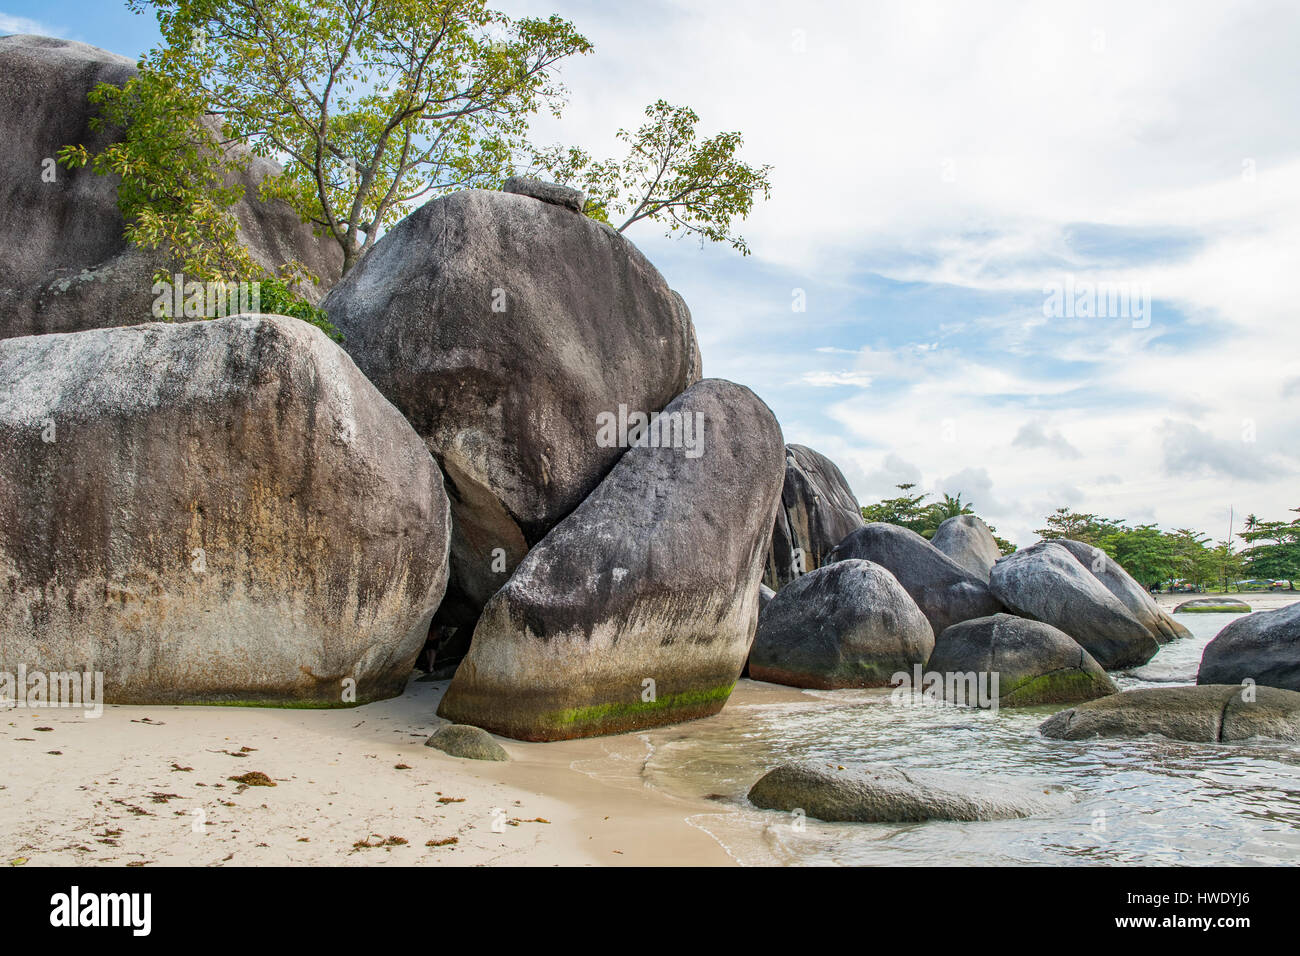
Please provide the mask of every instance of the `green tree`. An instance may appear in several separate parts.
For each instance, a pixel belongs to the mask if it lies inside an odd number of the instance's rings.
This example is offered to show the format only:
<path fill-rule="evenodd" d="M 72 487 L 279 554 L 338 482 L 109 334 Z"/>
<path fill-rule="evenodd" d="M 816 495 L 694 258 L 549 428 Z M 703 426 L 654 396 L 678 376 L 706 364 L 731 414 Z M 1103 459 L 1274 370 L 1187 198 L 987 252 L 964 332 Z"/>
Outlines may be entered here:
<path fill-rule="evenodd" d="M 565 90 L 554 74 L 560 60 L 591 51 L 590 43 L 562 18 L 512 20 L 477 0 L 127 0 L 133 11 L 154 11 L 164 41 L 141 65 L 170 84 L 187 103 L 198 103 L 219 124 L 221 141 L 243 141 L 255 153 L 283 160 L 284 172 L 261 183 L 263 198 L 282 197 L 342 249 L 345 273 L 371 248 L 385 227 L 403 216 L 415 201 L 469 186 L 497 186 L 526 148 L 527 118 L 545 106 L 558 114 Z"/>
<path fill-rule="evenodd" d="M 920 533 L 932 528 L 929 506 L 924 504 L 925 499 L 929 497 L 928 493 L 912 494 L 915 483 L 903 483 L 895 486 L 903 493 L 899 496 L 883 500 L 877 504 L 860 507 L 863 517 L 867 522 L 882 522 L 898 525 Z"/>
<path fill-rule="evenodd" d="M 1171 537 L 1163 533 L 1154 525 L 1149 524 L 1131 528 L 1119 527 L 1103 535 L 1095 544 L 1113 558 L 1136 580 L 1148 588 L 1157 586 L 1172 577 L 1176 566 L 1174 543 Z"/>
<path fill-rule="evenodd" d="M 1300 576 L 1300 518 L 1289 521 L 1258 521 L 1252 514 L 1247 522 L 1247 530 L 1237 535 L 1250 545 L 1242 554 L 1244 572 L 1253 577 L 1289 580 L 1291 590 L 1295 589 L 1294 580 Z M 1297 507 L 1293 512 L 1300 512 Z"/>
<path fill-rule="evenodd" d="M 554 147 L 534 150 L 531 170 L 555 181 L 584 189 L 588 195 L 585 211 L 590 217 L 614 225 L 620 233 L 642 219 L 665 224 L 667 234 L 691 234 L 705 241 L 726 242 L 746 256 L 749 250 L 745 240 L 734 232 L 733 221 L 747 218 L 757 193 L 770 198 L 770 166 L 751 166 L 736 157 L 744 139 L 739 132 L 724 132 L 702 139 L 697 130 L 700 117 L 688 107 L 672 105 L 661 99 L 644 109 L 648 121 L 634 132 L 621 128 L 616 135 L 629 147 L 625 159 L 598 161 L 577 147 Z"/>
<path fill-rule="evenodd" d="M 941 501 L 926 503 L 929 493 L 913 494 L 914 482 L 895 485 L 903 493 L 893 498 L 885 499 L 879 503 L 861 507 L 863 518 L 869 522 L 883 522 L 906 527 L 929 539 L 933 537 L 939 525 L 949 518 L 966 514 L 975 515 L 972 504 L 962 502 L 960 492 L 955 497 L 945 493 Z M 1015 544 L 994 534 L 994 540 L 1003 556 L 1016 550 Z M 992 534 L 997 528 L 986 523 Z"/>
<path fill-rule="evenodd" d="M 1124 529 L 1123 520 L 1118 521 L 1102 518 L 1094 514 L 1073 512 L 1067 507 L 1060 507 L 1045 519 L 1046 523 L 1045 528 L 1037 529 L 1034 533 L 1044 540 L 1064 538 L 1099 546 L 1104 538 Z"/>

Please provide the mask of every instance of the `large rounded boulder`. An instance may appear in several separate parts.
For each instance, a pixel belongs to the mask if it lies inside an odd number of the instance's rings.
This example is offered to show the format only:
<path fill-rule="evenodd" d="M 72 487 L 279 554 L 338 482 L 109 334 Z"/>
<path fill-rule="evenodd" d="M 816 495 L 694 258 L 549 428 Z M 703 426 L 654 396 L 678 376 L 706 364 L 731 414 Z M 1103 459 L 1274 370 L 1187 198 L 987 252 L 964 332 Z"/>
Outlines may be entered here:
<path fill-rule="evenodd" d="M 986 583 L 993 565 L 1002 555 L 989 526 L 975 515 L 957 515 L 942 522 L 936 530 L 931 540 L 932 545 L 951 558 L 959 565 Z"/>
<path fill-rule="evenodd" d="M 749 674 L 752 679 L 808 688 L 881 687 L 890 685 L 892 675 L 925 663 L 935 642 L 930 624 L 905 590 L 887 570 L 869 561 L 851 559 L 833 563 L 803 575 L 777 593 L 763 611 L 750 655 Z"/>
<path fill-rule="evenodd" d="M 991 571 L 990 586 L 993 594 L 1014 613 L 1053 625 L 1068 634 L 1108 670 L 1135 667 L 1145 663 L 1155 655 L 1160 645 L 1150 631 L 1086 568 L 1063 546 L 1053 541 L 1044 541 L 1000 559 Z"/>
<path fill-rule="evenodd" d="M 766 585 L 777 591 L 801 574 L 820 568 L 834 547 L 850 533 L 864 525 L 860 507 L 840 469 L 827 457 L 803 445 L 791 444 L 786 446 L 786 472 L 782 495 L 782 504 L 776 519 L 764 579 Z"/>
<path fill-rule="evenodd" d="M 901 526 L 876 522 L 851 533 L 829 555 L 828 562 L 855 559 L 867 560 L 883 566 L 897 579 L 930 622 L 934 634 L 940 634 L 948 627 L 961 621 L 995 614 L 1005 609 L 991 593 L 987 584 L 963 568 L 919 534 Z"/>
<path fill-rule="evenodd" d="M 955 624 L 938 636 L 925 671 L 944 675 L 945 697 L 950 689 L 961 685 L 947 676 L 966 675 L 997 675 L 997 707 L 1021 707 L 1089 700 L 1117 692 L 1118 688 L 1097 662 L 1067 634 L 1050 625 L 1006 614 L 999 614 Z M 950 701 L 959 704 L 970 703 L 974 695 L 966 694 L 965 699 Z"/>
<path fill-rule="evenodd" d="M 1258 684 L 1300 692 L 1300 602 L 1276 610 L 1253 613 L 1229 623 L 1204 649 L 1197 678 L 1197 684 L 1238 684 L 1250 679 Z"/>
<path fill-rule="evenodd" d="M 601 484 L 533 549 L 482 611 L 469 650 L 440 704 L 439 716 L 518 739 L 553 740 L 625 731 L 711 715 L 722 708 L 741 672 L 757 623 L 762 567 L 783 480 L 783 444 L 780 429 L 770 410 L 748 388 L 712 378 L 693 385 L 664 410 L 665 418 L 693 422 L 695 448 L 643 443 L 631 447 Z"/>
<path fill-rule="evenodd" d="M 296 319 L 258 315 L 184 324 L 155 324 L 8 339 L 0 348 L 0 671 L 102 671 L 106 700 L 115 703 L 295 702 L 333 705 L 394 695 L 403 689 L 446 585 L 449 506 L 436 465 L 414 431 L 323 332 Z"/>
<path fill-rule="evenodd" d="M 123 237 L 126 224 L 117 206 L 117 177 L 97 175 L 92 169 L 69 170 L 55 163 L 60 148 L 79 144 L 97 152 L 118 133 L 89 128 L 97 110 L 86 97 L 100 81 L 120 87 L 137 72 L 132 60 L 81 43 L 38 36 L 0 36 L 0 245 L 0 338 L 155 322 L 154 274 L 173 271 L 164 253 L 136 248 Z M 261 202 L 257 184 L 281 170 L 275 163 L 235 145 L 231 150 L 249 164 L 237 179 L 244 196 L 233 208 L 241 241 L 258 264 L 272 272 L 292 262 L 300 263 L 319 280 L 300 285 L 299 291 L 313 302 L 341 275 L 342 254 L 336 243 L 318 237 L 284 201 Z"/>
<path fill-rule="evenodd" d="M 1095 546 L 1068 539 L 1057 539 L 1057 543 L 1068 550 L 1078 562 L 1103 584 L 1151 633 L 1154 638 L 1160 643 L 1191 636 L 1191 632 L 1175 620 L 1154 600 L 1149 591 L 1136 581 L 1117 561 Z"/>
<path fill-rule="evenodd" d="M 410 421 L 444 470 L 453 511 L 451 582 L 439 623 L 469 625 L 531 548 L 587 497 L 630 445 L 645 422 L 699 378 L 699 355 L 689 311 L 649 261 L 619 233 L 564 206 L 515 193 L 468 190 L 431 201 L 394 226 L 329 294 L 324 305 L 358 366 Z"/>

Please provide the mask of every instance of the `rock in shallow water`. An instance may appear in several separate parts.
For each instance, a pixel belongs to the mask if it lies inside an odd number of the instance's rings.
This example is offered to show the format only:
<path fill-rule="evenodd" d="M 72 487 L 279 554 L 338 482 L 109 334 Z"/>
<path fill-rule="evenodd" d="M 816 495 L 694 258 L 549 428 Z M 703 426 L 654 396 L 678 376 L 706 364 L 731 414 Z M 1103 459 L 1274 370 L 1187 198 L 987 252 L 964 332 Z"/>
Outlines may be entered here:
<path fill-rule="evenodd" d="M 1287 741 L 1300 740 L 1300 693 L 1268 687 L 1243 688 L 1239 685 L 1200 685 L 1131 690 L 1073 707 L 1053 715 L 1039 726 L 1040 733 L 1048 738 L 1076 740 L 1094 737 L 1138 737 L 1155 733 L 1176 740 L 1199 742 L 1236 742 L 1257 737 Z"/>
<path fill-rule="evenodd" d="M 681 448 L 632 446 L 596 490 L 533 549 L 484 609 L 467 655 L 442 700 L 438 715 L 523 740 L 553 740 L 625 731 L 711 715 L 722 708 L 742 670 L 756 625 L 763 562 L 783 480 L 784 460 L 781 431 L 770 410 L 748 388 L 712 378 L 692 386 L 664 410 L 704 427 L 696 456 Z"/>
<path fill-rule="evenodd" d="M 351 678 L 357 702 L 401 693 L 446 584 L 449 507 L 437 467 L 410 426 L 321 331 L 294 318 L 255 316 L 182 324 L 152 324 L 0 341 L 0 592 L 0 670 L 102 671 L 109 703 L 217 702 L 230 701 L 340 704 Z"/>
<path fill-rule="evenodd" d="M 395 225 L 331 292 L 324 305 L 360 369 L 409 420 L 444 470 L 453 513 L 451 577 L 439 624 L 470 626 L 486 601 L 504 584 L 525 553 L 580 504 L 623 455 L 627 442 L 602 440 L 600 415 L 623 420 L 660 411 L 700 376 L 698 347 L 688 309 L 650 262 L 619 233 L 571 210 L 512 193 L 470 189 L 431 201 Z"/>
<path fill-rule="evenodd" d="M 509 761 L 509 755 L 501 745 L 486 731 L 478 727 L 460 724 L 450 724 L 442 727 L 427 739 L 425 745 L 442 751 L 452 756 L 468 759 L 496 761 Z"/>
<path fill-rule="evenodd" d="M 1085 543 L 1068 539 L 1055 539 L 1058 543 L 1072 554 L 1082 567 L 1089 571 L 1160 643 L 1191 636 L 1191 632 L 1173 619 L 1131 575 L 1115 560 L 1100 549 Z"/>
<path fill-rule="evenodd" d="M 801 576 L 778 592 L 763 611 L 750 655 L 749 674 L 752 679 L 808 688 L 884 687 L 890 684 L 892 675 L 924 663 L 935 643 L 929 623 L 909 595 L 889 572 L 873 562 L 853 559 L 833 563 Z"/>
<path fill-rule="evenodd" d="M 1300 692 L 1300 602 L 1275 610 L 1254 613 L 1229 623 L 1204 649 L 1197 678 L 1197 684 L 1239 684 L 1249 679 L 1258 684 Z"/>
<path fill-rule="evenodd" d="M 1250 613 L 1252 609 L 1249 604 L 1237 599 L 1223 597 L 1194 599 L 1180 603 L 1174 609 L 1173 613 L 1203 612 L 1216 613 Z"/>
<path fill-rule="evenodd" d="M 1118 688 L 1096 661 L 1067 634 L 1050 625 L 1006 614 L 999 614 L 956 624 L 945 630 L 936 642 L 926 667 L 926 671 L 944 674 L 998 674 L 998 707 L 1016 707 L 1089 700 L 1118 692 Z M 949 701 L 958 704 L 971 704 L 968 699 Z M 949 687 L 956 686 L 945 680 L 945 698 Z"/>
<path fill-rule="evenodd" d="M 929 770 L 906 770 L 890 767 L 874 767 L 866 769 L 836 769 L 805 764 L 785 764 L 767 773 L 749 790 L 749 801 L 759 808 L 788 811 L 802 810 L 809 816 L 827 822 L 917 822 L 929 820 L 974 821 L 1021 818 L 1064 808 L 1072 802 L 1068 794 L 1049 788 L 1036 787 L 1027 782 L 1017 783 Z"/>
<path fill-rule="evenodd" d="M 1017 614 L 1055 626 L 1070 636 L 1092 655 L 1103 668 L 1114 669 L 1139 666 L 1152 658 L 1161 647 L 1155 637 L 1067 548 L 1053 541 L 1044 541 L 1000 559 L 991 572 L 990 589 L 1000 601 Z"/>

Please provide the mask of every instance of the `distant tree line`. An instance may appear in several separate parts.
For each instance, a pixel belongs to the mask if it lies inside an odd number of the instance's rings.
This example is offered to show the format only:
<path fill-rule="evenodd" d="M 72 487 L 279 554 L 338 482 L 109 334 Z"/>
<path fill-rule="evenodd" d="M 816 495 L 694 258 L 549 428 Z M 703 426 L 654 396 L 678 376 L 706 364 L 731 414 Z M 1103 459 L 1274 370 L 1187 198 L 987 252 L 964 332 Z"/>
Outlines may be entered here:
<path fill-rule="evenodd" d="M 1113 519 L 1060 507 L 1045 519 L 1045 526 L 1034 532 L 1044 540 L 1066 538 L 1085 542 L 1101 549 L 1147 588 L 1157 588 L 1177 579 L 1198 588 L 1217 586 L 1225 590 L 1235 589 L 1240 580 L 1287 580 L 1294 591 L 1294 580 L 1300 577 L 1300 519 L 1261 521 L 1253 513 L 1247 516 L 1243 530 L 1234 535 L 1244 546 L 1231 541 L 1214 541 L 1209 535 L 1186 527 L 1164 532 L 1154 524 L 1131 525 L 1123 519 Z M 940 500 L 930 500 L 930 493 L 916 493 L 914 483 L 897 484 L 900 495 L 861 508 L 864 519 L 900 525 L 931 539 L 941 522 L 959 514 L 976 514 L 972 504 L 945 493 Z M 1014 552 L 1016 545 L 993 534 L 1003 555 Z"/>

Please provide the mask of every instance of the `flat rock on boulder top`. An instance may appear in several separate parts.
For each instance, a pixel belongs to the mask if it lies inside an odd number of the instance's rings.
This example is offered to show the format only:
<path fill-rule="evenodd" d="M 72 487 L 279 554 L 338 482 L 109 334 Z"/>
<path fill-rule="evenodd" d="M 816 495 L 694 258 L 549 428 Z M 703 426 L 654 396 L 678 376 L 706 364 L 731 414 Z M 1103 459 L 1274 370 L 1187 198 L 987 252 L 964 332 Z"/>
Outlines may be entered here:
<path fill-rule="evenodd" d="M 1079 563 L 1103 584 L 1148 630 L 1159 643 L 1191 636 L 1191 631 L 1173 619 L 1135 579 L 1113 558 L 1100 549 L 1086 543 L 1068 539 L 1056 539 L 1056 543 L 1067 549 Z"/>
<path fill-rule="evenodd" d="M 132 60 L 82 43 L 39 36 L 21 35 L 0 38 L 0 231 L 0 338 L 153 322 L 154 272 L 170 268 L 164 254 L 133 247 L 124 237 L 125 223 L 117 206 L 117 177 L 46 165 L 64 145 L 84 145 L 95 151 L 111 142 L 111 133 L 89 129 L 96 110 L 86 97 L 99 81 L 121 86 L 137 72 Z M 314 303 L 341 274 L 342 254 L 336 243 L 318 237 L 284 201 L 260 202 L 256 189 L 263 178 L 281 171 L 276 163 L 234 147 L 250 164 L 238 180 L 245 194 L 233 209 L 242 242 L 257 262 L 270 271 L 295 259 L 318 277 L 319 284 L 305 284 L 300 291 Z"/>
<path fill-rule="evenodd" d="M 854 558 L 875 562 L 893 574 L 928 619 L 935 634 L 960 621 L 991 615 L 1004 610 L 986 583 L 962 567 L 916 532 L 891 524 L 874 522 L 851 533 L 828 556 L 827 563 Z"/>
<path fill-rule="evenodd" d="M 449 507 L 438 469 L 414 431 L 323 332 L 295 318 L 256 316 L 177 324 L 154 324 L 0 340 L 0 572 L 0 670 L 103 671 L 108 703 L 299 702 L 339 705 L 352 679 L 357 702 L 401 693 L 446 585 Z"/>
<path fill-rule="evenodd" d="M 509 177 L 502 186 L 502 191 L 523 195 L 569 209 L 580 214 L 584 207 L 586 195 L 584 191 L 532 178 L 522 177 Z"/>
<path fill-rule="evenodd" d="M 786 445 L 786 474 L 782 494 L 782 506 L 777 515 L 763 581 L 776 591 L 800 575 L 821 567 L 829 554 L 848 534 L 864 525 L 860 507 L 841 471 L 829 458 L 802 445 Z"/>
<path fill-rule="evenodd" d="M 1197 679 L 1197 684 L 1238 684 L 1250 679 L 1258 684 L 1300 692 L 1300 602 L 1275 610 L 1257 612 L 1232 621 L 1204 648 Z"/>
<path fill-rule="evenodd" d="M 778 592 L 762 612 L 750 656 L 749 673 L 752 679 L 808 688 L 889 687 L 893 675 L 925 663 L 935 643 L 930 624 L 907 592 L 889 572 L 873 562 L 851 559 L 830 564 L 801 576 Z"/>
<path fill-rule="evenodd" d="M 512 193 L 468 189 L 429 202 L 394 226 L 330 293 L 324 305 L 358 366 L 412 423 L 444 470 L 453 511 L 451 580 L 439 623 L 469 625 L 533 545 L 582 502 L 624 454 L 630 429 L 626 425 L 609 441 L 601 422 L 658 412 L 700 377 L 699 353 L 688 309 L 644 256 L 616 231 L 567 209 Z"/>
<path fill-rule="evenodd" d="M 1149 630 L 1065 547 L 1053 541 L 1044 541 L 1004 557 L 996 563 L 990 576 L 990 588 L 995 596 L 1014 613 L 1055 626 L 1073 638 L 1106 669 L 1133 667 L 1146 663 L 1159 649 L 1159 643 Z"/>
<path fill-rule="evenodd" d="M 932 770 L 917 770 L 880 766 L 863 769 L 837 769 L 806 764 L 786 764 L 773 769 L 753 785 L 747 797 L 758 808 L 787 811 L 803 810 L 808 816 L 827 822 L 864 822 L 895 823 L 933 820 L 976 821 L 1023 818 L 1068 807 L 1073 801 L 1068 794 L 1053 788 L 980 776 L 968 776 Z"/>
<path fill-rule="evenodd" d="M 633 446 L 584 502 L 533 549 L 482 611 L 470 648 L 440 704 L 439 716 L 523 740 L 553 740 L 634 730 L 712 714 L 722 708 L 742 670 L 756 627 L 763 560 L 783 478 L 783 439 L 772 413 L 748 388 L 708 378 L 692 386 L 668 406 L 664 415 L 689 417 L 702 426 L 701 453 L 692 457 L 683 448 Z"/>
<path fill-rule="evenodd" d="M 1005 613 L 958 623 L 945 630 L 937 640 L 926 667 L 927 671 L 945 675 L 974 674 L 998 674 L 998 704 L 1002 707 L 1031 706 L 1093 699 L 1118 692 L 1118 688 L 1096 661 L 1068 635 L 1050 625 Z M 956 689 L 957 683 L 945 681 L 945 698 L 950 699 L 949 687 Z M 971 704 L 970 700 L 950 700 L 952 704 Z"/>
<path fill-rule="evenodd" d="M 947 519 L 940 524 L 931 540 L 932 545 L 947 555 L 968 571 L 987 583 L 992 566 L 1002 555 L 991 531 L 981 519 L 973 515 L 958 515 Z"/>
<path fill-rule="evenodd" d="M 1261 686 L 1247 689 L 1239 685 L 1202 685 L 1136 689 L 1081 704 L 1054 714 L 1039 726 L 1042 736 L 1073 741 L 1094 737 L 1139 737 L 1153 733 L 1181 741 L 1220 743 L 1260 738 L 1293 741 L 1300 740 L 1300 692 Z"/>

